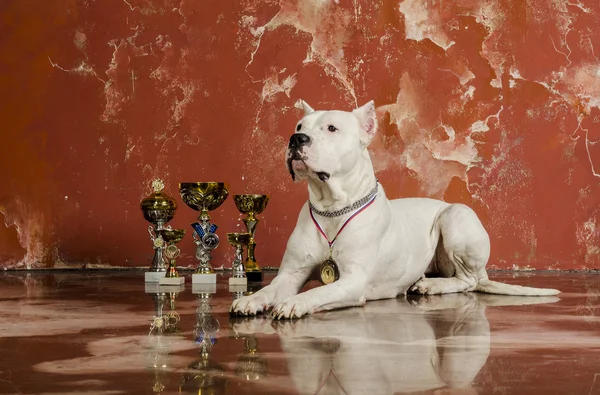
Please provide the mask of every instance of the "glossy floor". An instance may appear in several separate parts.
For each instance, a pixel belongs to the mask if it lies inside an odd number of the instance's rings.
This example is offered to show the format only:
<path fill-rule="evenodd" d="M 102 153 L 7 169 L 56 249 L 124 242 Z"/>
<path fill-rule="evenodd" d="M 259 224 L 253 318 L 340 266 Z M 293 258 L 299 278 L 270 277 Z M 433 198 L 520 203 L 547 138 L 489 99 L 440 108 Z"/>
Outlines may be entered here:
<path fill-rule="evenodd" d="M 274 322 L 267 318 L 230 318 L 227 312 L 233 298 L 240 295 L 229 291 L 226 275 L 220 277 L 214 294 L 208 289 L 194 289 L 189 282 L 179 294 L 143 284 L 143 273 L 6 273 L 0 276 L 0 393 L 5 394 L 299 394 L 600 394 L 600 276 L 567 274 L 493 275 L 495 279 L 516 284 L 555 287 L 565 292 L 557 298 L 524 298 L 469 294 L 422 298 L 402 298 L 368 303 L 365 307 L 320 313 L 295 321 Z"/>

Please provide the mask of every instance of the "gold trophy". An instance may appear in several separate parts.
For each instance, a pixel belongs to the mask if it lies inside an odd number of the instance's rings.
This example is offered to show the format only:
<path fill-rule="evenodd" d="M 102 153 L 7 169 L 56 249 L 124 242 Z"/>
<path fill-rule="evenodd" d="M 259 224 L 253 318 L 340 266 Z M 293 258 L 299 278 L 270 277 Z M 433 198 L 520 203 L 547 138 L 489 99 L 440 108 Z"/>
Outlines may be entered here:
<path fill-rule="evenodd" d="M 219 182 L 196 182 L 194 183 L 180 183 L 179 186 L 181 198 L 190 208 L 201 212 L 198 218 L 199 222 L 196 222 L 191 225 L 194 230 L 193 237 L 197 247 L 196 252 L 196 257 L 199 261 L 199 265 L 196 271 L 192 276 L 192 283 L 201 284 L 216 284 L 216 275 L 210 264 L 211 257 L 211 251 L 218 247 L 219 243 L 219 238 L 215 233 L 218 228 L 216 224 L 211 223 L 209 212 L 218 208 L 225 200 L 229 194 L 227 183 Z"/>
<path fill-rule="evenodd" d="M 159 280 L 159 285 L 182 285 L 185 281 L 184 277 L 180 277 L 176 267 L 176 259 L 180 254 L 180 249 L 175 245 L 182 240 L 186 233 L 184 229 L 163 229 L 158 232 L 167 245 L 163 253 L 169 262 L 169 264 L 165 276 Z"/>
<path fill-rule="evenodd" d="M 231 287 L 242 286 L 247 286 L 247 280 L 244 268 L 243 255 L 243 248 L 249 245 L 251 237 L 250 233 L 227 233 L 228 242 L 236 249 L 236 255 L 234 260 L 232 263 L 232 277 L 229 278 L 230 292 L 233 292 Z"/>
<path fill-rule="evenodd" d="M 234 199 L 237 209 L 247 216 L 243 220 L 250 235 L 250 240 L 248 246 L 248 254 L 244 264 L 248 283 L 249 282 L 262 282 L 263 278 L 263 273 L 256 261 L 254 253 L 256 245 L 254 237 L 257 224 L 258 224 L 259 220 L 255 215 L 260 214 L 265 210 L 270 197 L 266 195 L 242 194 L 240 195 L 235 195 Z"/>
<path fill-rule="evenodd" d="M 167 268 L 163 254 L 165 246 L 165 242 L 160 233 L 164 229 L 170 229 L 170 226 L 165 227 L 166 223 L 170 221 L 174 216 L 177 205 L 174 199 L 162 192 L 164 188 L 164 184 L 161 179 L 157 179 L 152 182 L 153 193 L 141 201 L 140 205 L 144 218 L 153 225 L 148 226 L 148 231 L 155 250 L 154 257 L 150 269 L 145 274 L 145 282 L 158 283 L 160 279 L 165 276 Z"/>

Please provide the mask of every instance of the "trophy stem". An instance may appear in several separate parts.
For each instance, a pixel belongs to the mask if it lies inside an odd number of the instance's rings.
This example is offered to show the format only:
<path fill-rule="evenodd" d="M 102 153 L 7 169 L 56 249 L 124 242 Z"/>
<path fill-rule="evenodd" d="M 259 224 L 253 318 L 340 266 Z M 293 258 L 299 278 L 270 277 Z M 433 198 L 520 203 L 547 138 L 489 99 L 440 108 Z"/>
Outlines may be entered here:
<path fill-rule="evenodd" d="M 248 252 L 247 257 L 244 264 L 246 272 L 256 272 L 261 270 L 256 260 L 254 252 L 255 252 L 256 243 L 254 237 L 257 224 L 260 220 L 254 216 L 254 213 L 250 213 L 243 221 L 245 223 L 247 230 L 251 237 L 248 246 Z"/>
<path fill-rule="evenodd" d="M 236 245 L 236 256 L 234 261 L 232 265 L 233 273 L 232 277 L 237 278 L 244 278 L 246 277 L 244 268 L 243 263 L 243 246 L 241 245 Z"/>
<path fill-rule="evenodd" d="M 166 271 L 166 263 L 163 254 L 163 248 L 161 247 L 156 247 L 154 257 L 151 265 L 150 272 L 162 272 Z"/>
<path fill-rule="evenodd" d="M 204 208 L 201 215 L 197 218 L 201 221 L 199 224 L 199 228 L 195 228 L 194 236 L 194 240 L 197 246 L 196 253 L 196 257 L 199 261 L 198 267 L 195 273 L 198 274 L 209 274 L 214 273 L 214 270 L 210 264 L 212 258 L 211 251 L 217 247 L 219 243 L 218 237 L 214 232 L 217 227 L 210 222 L 210 217 Z"/>
<path fill-rule="evenodd" d="M 179 274 L 176 267 L 176 263 L 175 259 L 171 259 L 169 264 L 167 272 L 165 276 L 167 278 L 175 278 L 179 277 Z"/>

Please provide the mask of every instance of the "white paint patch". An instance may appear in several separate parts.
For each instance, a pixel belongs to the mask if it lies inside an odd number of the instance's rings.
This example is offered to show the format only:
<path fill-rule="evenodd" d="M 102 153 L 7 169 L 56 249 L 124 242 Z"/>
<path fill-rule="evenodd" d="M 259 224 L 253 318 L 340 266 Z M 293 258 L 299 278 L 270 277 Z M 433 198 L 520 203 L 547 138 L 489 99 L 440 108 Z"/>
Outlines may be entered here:
<path fill-rule="evenodd" d="M 417 41 L 421 41 L 425 39 L 429 39 L 434 43 L 443 49 L 446 50 L 455 44 L 442 29 L 442 22 L 437 12 L 430 12 L 428 6 L 432 3 L 419 0 L 404 0 L 400 5 L 399 9 L 405 18 L 405 33 L 406 39 L 411 39 Z"/>
<path fill-rule="evenodd" d="M 265 79 L 263 89 L 261 95 L 263 101 L 267 101 L 269 100 L 278 93 L 284 93 L 289 99 L 291 90 L 295 85 L 297 81 L 296 74 L 287 77 L 279 84 L 279 77 L 277 73 L 273 73 L 273 74 Z"/>

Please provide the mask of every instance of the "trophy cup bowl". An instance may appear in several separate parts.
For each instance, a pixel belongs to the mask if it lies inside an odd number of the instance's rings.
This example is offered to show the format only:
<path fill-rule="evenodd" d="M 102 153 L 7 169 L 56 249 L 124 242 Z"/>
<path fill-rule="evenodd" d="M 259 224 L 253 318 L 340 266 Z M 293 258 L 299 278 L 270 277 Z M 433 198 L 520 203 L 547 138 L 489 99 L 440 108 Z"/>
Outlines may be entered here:
<path fill-rule="evenodd" d="M 240 194 L 234 196 L 234 201 L 238 210 L 243 214 L 246 214 L 246 218 L 243 219 L 248 232 L 251 236 L 248 246 L 248 252 L 246 260 L 244 264 L 247 278 L 249 282 L 262 282 L 262 273 L 254 255 L 256 243 L 254 239 L 255 230 L 259 220 L 255 215 L 260 214 L 266 209 L 266 207 L 269 200 L 269 195 L 249 194 Z"/>
<path fill-rule="evenodd" d="M 227 184 L 223 182 L 188 182 L 179 184 L 180 193 L 181 197 L 185 204 L 197 211 L 201 211 L 204 215 L 209 211 L 217 209 L 225 200 L 228 197 L 229 193 Z"/>
<path fill-rule="evenodd" d="M 238 210 L 242 213 L 247 215 L 252 216 L 256 214 L 261 214 L 266 208 L 269 199 L 269 195 L 247 194 L 240 194 L 238 195 L 234 195 L 234 201 Z"/>
<path fill-rule="evenodd" d="M 252 236 L 248 233 L 227 233 L 227 238 L 230 244 L 235 247 L 242 246 L 242 247 L 247 246 L 250 241 L 251 237 Z"/>
<path fill-rule="evenodd" d="M 177 205 L 174 199 L 162 192 L 164 185 L 161 180 L 155 180 L 152 186 L 155 192 L 143 199 L 140 204 L 140 207 L 146 220 L 154 225 L 159 229 L 161 229 L 163 225 L 173 219 Z"/>
<path fill-rule="evenodd" d="M 196 247 L 196 258 L 200 261 L 196 271 L 192 276 L 192 283 L 198 283 L 203 284 L 212 283 L 216 283 L 216 275 L 210 264 L 211 257 L 211 251 L 218 247 L 219 243 L 219 238 L 216 233 L 218 226 L 210 222 L 210 216 L 208 212 L 217 209 L 225 200 L 229 194 L 228 185 L 223 182 L 185 182 L 179 184 L 179 189 L 182 200 L 191 208 L 201 213 L 198 217 L 199 222 L 196 222 L 191 225 L 194 230 L 193 236 Z"/>
<path fill-rule="evenodd" d="M 180 242 L 183 238 L 185 235 L 186 231 L 183 229 L 163 229 L 158 232 L 162 237 L 165 242 L 170 245 L 171 244 L 176 244 Z"/>

